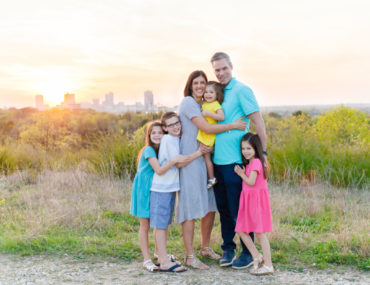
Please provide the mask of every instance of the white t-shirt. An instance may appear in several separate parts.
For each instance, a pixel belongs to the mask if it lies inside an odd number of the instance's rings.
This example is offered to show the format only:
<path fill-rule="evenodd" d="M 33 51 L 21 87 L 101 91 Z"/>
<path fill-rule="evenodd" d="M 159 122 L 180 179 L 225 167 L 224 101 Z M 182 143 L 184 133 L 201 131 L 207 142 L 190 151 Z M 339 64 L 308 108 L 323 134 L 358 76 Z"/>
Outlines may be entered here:
<path fill-rule="evenodd" d="M 160 176 L 155 173 L 153 177 L 152 185 L 151 187 L 151 191 L 158 192 L 175 192 L 180 190 L 179 175 L 179 169 L 175 166 L 173 166 L 164 174 Z M 167 163 L 180 153 L 179 145 L 180 143 L 179 137 L 177 137 L 166 134 L 162 137 L 160 145 L 158 159 L 161 166 L 165 165 Z"/>

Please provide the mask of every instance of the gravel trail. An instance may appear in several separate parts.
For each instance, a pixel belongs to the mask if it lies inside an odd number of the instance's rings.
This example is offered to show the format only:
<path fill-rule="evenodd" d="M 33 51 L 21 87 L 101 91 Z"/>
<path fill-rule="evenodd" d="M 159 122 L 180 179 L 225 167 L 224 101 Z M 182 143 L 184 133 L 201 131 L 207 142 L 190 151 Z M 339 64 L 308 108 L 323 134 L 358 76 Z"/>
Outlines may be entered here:
<path fill-rule="evenodd" d="M 216 265 L 212 265 L 210 270 L 204 271 L 188 270 L 187 272 L 178 274 L 162 273 L 150 273 L 143 270 L 140 263 L 135 261 L 131 263 L 126 263 L 122 260 L 110 259 L 102 260 L 95 257 L 80 259 L 66 255 L 63 256 L 53 255 L 24 256 L 0 254 L 0 284 L 9 284 L 13 285 L 20 284 L 144 284 L 148 285 L 155 284 L 265 284 L 370 284 L 370 273 L 358 271 L 352 268 L 344 267 L 337 268 L 336 271 L 330 270 L 319 270 L 307 269 L 302 272 L 286 271 L 278 270 L 273 276 L 257 277 L 250 274 L 245 270 L 237 271 L 230 268 L 222 269 Z"/>

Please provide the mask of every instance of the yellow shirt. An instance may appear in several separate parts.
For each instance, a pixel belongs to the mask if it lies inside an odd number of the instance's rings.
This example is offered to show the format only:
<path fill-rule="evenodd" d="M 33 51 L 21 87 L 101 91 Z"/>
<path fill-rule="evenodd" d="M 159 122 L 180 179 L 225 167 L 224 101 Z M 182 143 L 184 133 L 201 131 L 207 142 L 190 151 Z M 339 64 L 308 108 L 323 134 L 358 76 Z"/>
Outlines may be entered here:
<path fill-rule="evenodd" d="M 207 134 L 200 130 L 199 129 L 197 137 L 197 140 L 205 145 L 209 146 L 213 146 L 215 141 L 215 134 Z M 210 103 L 206 102 L 204 102 L 202 106 L 202 110 L 207 110 L 213 112 L 211 113 L 215 113 L 222 108 L 218 101 L 216 100 Z M 208 123 L 211 124 L 217 124 L 217 120 L 214 119 L 209 117 L 205 117 Z"/>

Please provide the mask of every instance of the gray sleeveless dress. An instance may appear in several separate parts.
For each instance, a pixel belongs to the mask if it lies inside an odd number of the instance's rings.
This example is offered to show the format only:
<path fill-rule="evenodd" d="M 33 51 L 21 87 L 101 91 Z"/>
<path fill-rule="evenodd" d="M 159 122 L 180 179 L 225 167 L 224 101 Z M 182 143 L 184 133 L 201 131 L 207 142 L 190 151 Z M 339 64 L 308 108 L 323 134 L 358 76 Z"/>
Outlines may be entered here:
<path fill-rule="evenodd" d="M 177 222 L 181 223 L 185 221 L 203 217 L 209 212 L 213 212 L 217 211 L 217 208 L 213 189 L 207 190 L 207 175 L 206 166 L 203 157 L 201 156 L 186 166 L 180 168 L 180 189 L 178 197 L 177 218 Z M 179 108 L 179 116 L 182 126 L 182 134 L 180 142 L 180 153 L 185 155 L 190 154 L 198 150 L 199 146 L 199 143 L 196 138 L 198 133 L 198 129 L 191 120 L 194 117 L 201 117 L 201 108 L 191 96 L 187 96 L 182 101 Z"/>

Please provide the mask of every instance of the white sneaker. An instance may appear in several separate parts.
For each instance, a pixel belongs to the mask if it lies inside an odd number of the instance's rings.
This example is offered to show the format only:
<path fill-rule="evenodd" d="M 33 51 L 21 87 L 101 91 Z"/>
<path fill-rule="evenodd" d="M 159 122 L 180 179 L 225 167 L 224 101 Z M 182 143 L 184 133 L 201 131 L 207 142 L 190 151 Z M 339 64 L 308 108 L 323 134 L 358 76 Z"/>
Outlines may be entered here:
<path fill-rule="evenodd" d="M 252 268 L 252 270 L 250 272 L 251 274 L 256 275 L 267 275 L 272 274 L 274 273 L 274 269 L 273 266 L 267 266 L 263 264 L 262 266 L 256 269 Z"/>

